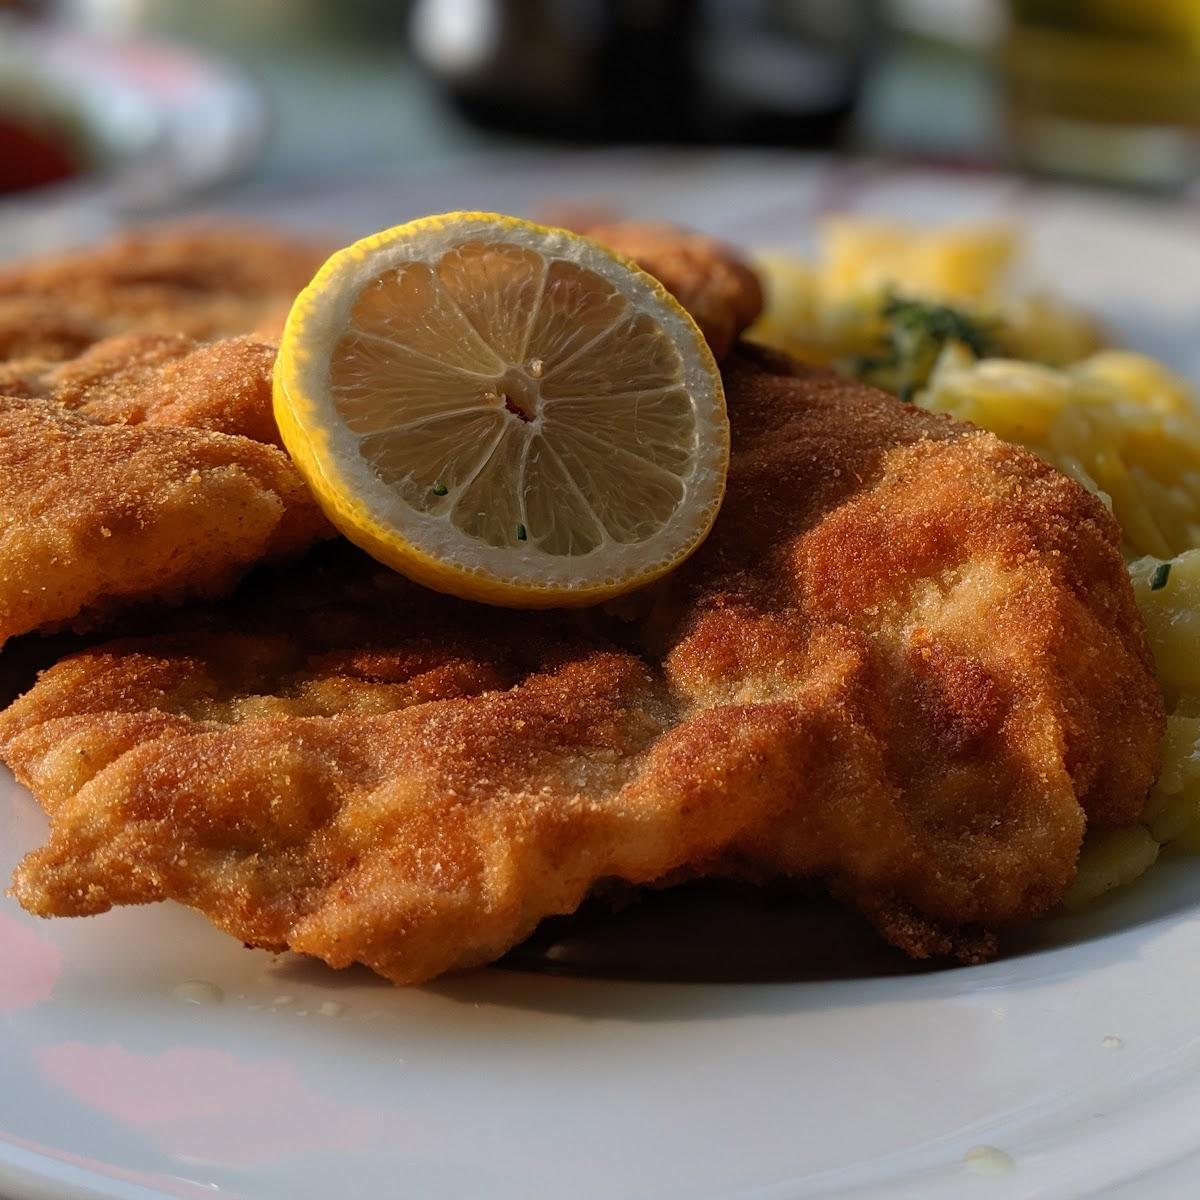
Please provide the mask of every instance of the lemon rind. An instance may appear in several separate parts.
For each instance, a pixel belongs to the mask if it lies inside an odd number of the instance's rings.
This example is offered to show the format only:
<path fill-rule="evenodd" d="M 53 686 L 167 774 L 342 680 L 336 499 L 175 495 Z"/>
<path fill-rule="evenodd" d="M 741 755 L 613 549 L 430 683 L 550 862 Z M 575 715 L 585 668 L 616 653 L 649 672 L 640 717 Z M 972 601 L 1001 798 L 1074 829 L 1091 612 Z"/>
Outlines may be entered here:
<path fill-rule="evenodd" d="M 283 440 L 332 523 L 352 541 L 377 558 L 431 589 L 501 605 L 539 607 L 595 603 L 649 583 L 675 568 L 703 541 L 721 505 L 729 452 L 728 422 L 719 371 L 705 340 L 690 315 L 658 281 L 627 260 L 577 235 L 498 214 L 462 211 L 423 218 L 367 237 L 332 256 L 298 297 L 287 319 L 274 377 L 275 414 Z M 362 287 L 388 268 L 410 261 L 427 261 L 466 241 L 513 234 L 536 235 L 538 252 L 588 267 L 618 286 L 637 308 L 654 313 L 684 353 L 684 381 L 700 431 L 697 458 L 676 513 L 652 540 L 659 554 L 648 560 L 645 544 L 607 544 L 585 555 L 557 558 L 528 547 L 491 547 L 463 535 L 442 518 L 421 513 L 403 502 L 362 460 L 354 436 L 340 423 L 330 397 L 328 366 L 334 344 L 349 323 L 351 306 Z M 687 500 L 696 493 L 709 496 L 702 508 Z"/>

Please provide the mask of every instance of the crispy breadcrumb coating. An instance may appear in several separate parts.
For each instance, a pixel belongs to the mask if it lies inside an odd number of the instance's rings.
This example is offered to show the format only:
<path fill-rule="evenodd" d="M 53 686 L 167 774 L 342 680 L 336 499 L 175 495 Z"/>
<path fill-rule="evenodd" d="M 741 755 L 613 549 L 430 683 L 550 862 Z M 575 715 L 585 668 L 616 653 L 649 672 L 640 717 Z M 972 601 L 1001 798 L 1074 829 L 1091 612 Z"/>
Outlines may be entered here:
<path fill-rule="evenodd" d="M 222 596 L 256 560 L 285 558 L 331 532 L 281 448 L 270 402 L 274 345 L 252 337 L 230 338 L 202 348 L 194 339 L 280 328 L 292 299 L 320 264 L 325 248 L 267 231 L 225 226 L 189 229 L 169 226 L 127 233 L 98 246 L 0 268 L 0 397 L 7 396 L 0 425 L 0 552 L 0 641 L 30 630 L 94 627 L 133 604 Z M 692 310 L 716 346 L 725 348 L 758 312 L 757 282 L 729 251 L 710 239 L 666 227 L 616 223 L 601 231 L 620 250 L 638 254 Z"/>
<path fill-rule="evenodd" d="M 290 558 L 331 532 L 288 456 L 280 448 L 271 409 L 273 347 L 246 337 L 200 347 L 184 338 L 127 335 L 97 344 L 71 363 L 0 365 L 0 640 L 33 630 L 92 626 L 129 605 L 223 595 L 258 561 Z"/>
<path fill-rule="evenodd" d="M 81 915 L 170 897 L 193 906 L 245 943 L 312 954 L 337 967 L 360 961 L 399 984 L 494 960 L 551 914 L 571 912 L 600 880 L 639 884 L 700 874 L 820 880 L 910 954 L 981 959 L 995 952 L 997 934 L 1054 907 L 1072 879 L 1084 826 L 1134 823 L 1156 769 L 1163 710 L 1111 516 L 1085 491 L 1023 450 L 865 387 L 746 348 L 725 369 L 734 444 L 726 502 L 708 543 L 664 584 L 605 613 L 518 613 L 458 602 L 417 588 L 345 547 L 293 571 L 259 576 L 226 606 L 179 617 L 181 633 L 110 643 L 63 660 L 0 717 L 0 753 L 53 817 L 49 841 L 18 866 L 13 894 L 39 915 Z"/>
<path fill-rule="evenodd" d="M 0 361 L 27 358 L 60 360 L 74 357 L 90 345 L 114 334 L 128 332 L 180 334 L 202 341 L 251 332 L 276 338 L 294 297 L 309 281 L 333 247 L 257 227 L 215 224 L 206 226 L 150 226 L 116 236 L 92 246 L 0 266 Z"/>
<path fill-rule="evenodd" d="M 763 293 L 757 276 L 732 248 L 718 239 L 665 223 L 626 221 L 587 225 L 578 230 L 630 260 L 658 279 L 692 315 L 719 361 L 731 351 L 739 335 L 758 317 L 763 305 Z"/>

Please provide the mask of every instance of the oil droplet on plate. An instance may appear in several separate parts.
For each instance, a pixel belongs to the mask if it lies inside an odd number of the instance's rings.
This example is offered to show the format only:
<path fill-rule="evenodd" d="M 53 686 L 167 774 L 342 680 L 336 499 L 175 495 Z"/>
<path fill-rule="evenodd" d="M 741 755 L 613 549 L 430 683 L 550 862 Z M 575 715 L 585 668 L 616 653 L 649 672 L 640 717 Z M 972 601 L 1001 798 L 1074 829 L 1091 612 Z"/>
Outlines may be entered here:
<path fill-rule="evenodd" d="M 173 993 L 176 998 L 184 1003 L 201 1006 L 209 1006 L 221 1004 L 224 998 L 224 993 L 218 986 L 206 981 L 190 980 L 178 985 L 173 989 Z"/>
<path fill-rule="evenodd" d="M 987 1145 L 977 1145 L 967 1150 L 963 1160 L 966 1170 L 972 1173 L 987 1176 L 1002 1176 L 1010 1174 L 1015 1170 L 1015 1163 L 1012 1157 L 1005 1151 L 996 1147 Z"/>
<path fill-rule="evenodd" d="M 1105 1049 L 1114 1050 L 1119 1049 L 1123 1047 L 1123 1042 L 1120 1037 L 1113 1035 L 1107 1035 L 1102 1040 L 1102 1045 Z"/>
<path fill-rule="evenodd" d="M 324 1001 L 318 1008 L 318 1014 L 323 1017 L 333 1018 L 341 1015 L 344 1011 L 344 1005 L 336 1001 Z"/>
<path fill-rule="evenodd" d="M 289 1005 L 293 1003 L 294 997 L 290 995 L 284 994 L 278 996 L 273 1000 L 272 1005 L 274 1007 L 280 1007 Z"/>

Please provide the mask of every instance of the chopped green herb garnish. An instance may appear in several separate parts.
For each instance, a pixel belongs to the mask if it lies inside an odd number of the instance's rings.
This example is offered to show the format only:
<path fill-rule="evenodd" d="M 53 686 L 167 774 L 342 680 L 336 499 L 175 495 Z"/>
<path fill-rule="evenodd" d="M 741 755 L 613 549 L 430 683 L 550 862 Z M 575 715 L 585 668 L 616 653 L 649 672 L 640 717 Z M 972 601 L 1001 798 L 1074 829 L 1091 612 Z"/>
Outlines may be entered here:
<path fill-rule="evenodd" d="M 519 522 L 516 526 L 516 534 L 517 540 L 522 541 L 527 540 L 527 531 L 525 525 Z"/>
<path fill-rule="evenodd" d="M 435 496 L 444 496 L 448 493 L 448 489 L 444 483 L 438 480 L 433 486 L 432 491 Z"/>
<path fill-rule="evenodd" d="M 991 336 L 985 327 L 974 318 L 955 308 L 941 304 L 908 299 L 892 294 L 886 298 L 881 310 L 883 316 L 893 323 L 896 330 L 905 332 L 911 337 L 931 340 L 943 345 L 951 340 L 962 343 L 978 358 L 991 352 Z"/>
<path fill-rule="evenodd" d="M 1165 562 L 1158 565 L 1155 569 L 1151 577 L 1149 586 L 1151 591 L 1156 591 L 1160 590 L 1166 586 L 1171 572 L 1171 563 Z"/>
<path fill-rule="evenodd" d="M 992 331 L 983 323 L 963 311 L 946 305 L 889 294 L 885 297 L 879 310 L 884 327 L 878 352 L 850 357 L 841 365 L 849 375 L 874 383 L 908 400 L 925 383 L 941 351 L 951 342 L 960 344 L 978 359 L 996 353 L 998 349 Z"/>

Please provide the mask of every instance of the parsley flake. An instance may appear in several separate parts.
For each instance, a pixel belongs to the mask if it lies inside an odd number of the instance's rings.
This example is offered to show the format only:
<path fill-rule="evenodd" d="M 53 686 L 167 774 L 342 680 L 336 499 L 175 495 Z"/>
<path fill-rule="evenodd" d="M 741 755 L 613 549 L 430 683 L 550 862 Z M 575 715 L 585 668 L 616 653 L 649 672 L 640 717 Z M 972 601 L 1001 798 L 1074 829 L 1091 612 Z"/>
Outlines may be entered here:
<path fill-rule="evenodd" d="M 843 361 L 842 367 L 850 375 L 884 388 L 908 401 L 925 383 L 938 357 L 947 344 L 955 343 L 964 347 L 976 358 L 986 357 L 998 351 L 993 330 L 985 323 L 959 309 L 944 304 L 904 297 L 891 292 L 883 298 L 879 311 L 884 327 L 877 352 L 855 356 Z"/>

